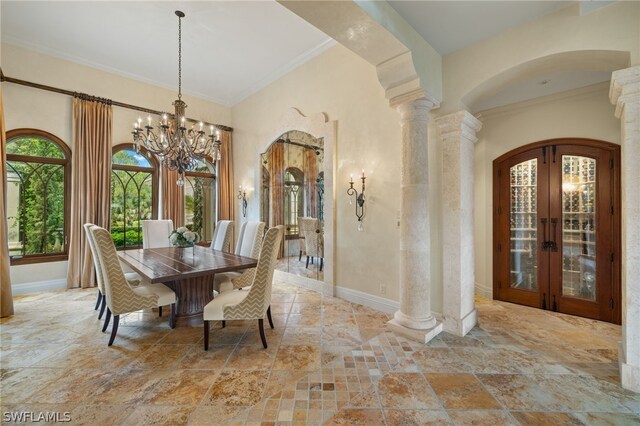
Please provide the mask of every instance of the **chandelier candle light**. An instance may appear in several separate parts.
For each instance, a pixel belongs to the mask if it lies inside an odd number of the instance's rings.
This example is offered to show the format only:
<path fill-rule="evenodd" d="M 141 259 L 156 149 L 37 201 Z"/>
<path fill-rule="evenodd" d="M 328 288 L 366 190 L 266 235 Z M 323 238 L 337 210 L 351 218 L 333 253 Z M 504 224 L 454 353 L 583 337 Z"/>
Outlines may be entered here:
<path fill-rule="evenodd" d="M 209 158 L 215 161 L 219 161 L 221 157 L 220 150 L 221 146 L 220 131 L 212 125 L 208 125 L 209 129 L 209 136 L 204 129 L 205 125 L 202 121 L 198 125 L 194 123 L 190 128 L 186 127 L 186 121 L 185 112 L 187 105 L 182 99 L 181 86 L 181 19 L 186 15 L 180 11 L 174 11 L 178 18 L 178 99 L 173 102 L 174 114 L 171 118 L 166 112 L 159 121 L 157 133 L 153 128 L 151 115 L 147 119 L 147 123 L 143 128 L 141 117 L 134 123 L 133 138 L 137 152 L 141 146 L 160 157 L 164 166 L 171 170 L 176 170 L 179 176 L 176 183 L 180 186 L 184 185 L 184 173 L 196 169 L 196 159 L 204 159 Z"/>
<path fill-rule="evenodd" d="M 365 181 L 366 179 L 364 170 L 362 170 L 362 174 L 361 178 L 362 182 L 362 188 L 360 194 L 354 187 L 353 175 L 350 176 L 350 188 L 347 189 L 347 195 L 351 196 L 355 195 L 356 203 L 356 216 L 358 220 L 358 231 L 364 231 L 363 222 L 365 199 Z M 349 200 L 351 205 L 351 197 Z"/>

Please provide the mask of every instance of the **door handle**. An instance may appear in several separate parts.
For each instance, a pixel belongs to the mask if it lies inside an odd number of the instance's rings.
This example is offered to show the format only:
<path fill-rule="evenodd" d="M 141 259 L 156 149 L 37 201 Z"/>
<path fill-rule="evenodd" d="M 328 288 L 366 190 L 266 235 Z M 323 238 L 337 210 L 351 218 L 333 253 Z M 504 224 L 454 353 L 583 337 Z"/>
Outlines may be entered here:
<path fill-rule="evenodd" d="M 558 218 L 551 218 L 551 223 L 553 226 L 553 240 L 548 242 L 550 243 L 549 247 L 551 251 L 556 252 L 558 251 L 558 248 L 556 240 L 557 230 Z"/>

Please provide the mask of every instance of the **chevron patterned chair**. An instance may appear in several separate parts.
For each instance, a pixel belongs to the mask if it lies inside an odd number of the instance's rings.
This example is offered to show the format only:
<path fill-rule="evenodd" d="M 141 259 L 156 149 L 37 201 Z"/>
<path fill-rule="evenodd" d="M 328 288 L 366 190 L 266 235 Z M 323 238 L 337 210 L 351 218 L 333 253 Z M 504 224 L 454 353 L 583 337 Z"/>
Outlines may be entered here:
<path fill-rule="evenodd" d="M 233 232 L 233 221 L 222 220 L 217 222 L 214 233 L 213 238 L 211 242 L 211 248 L 215 250 L 220 250 L 226 252 L 230 252 L 230 245 L 232 240 Z"/>
<path fill-rule="evenodd" d="M 258 258 L 261 250 L 265 224 L 264 222 L 244 222 L 241 226 L 236 246 L 235 253 L 237 255 L 254 258 Z M 256 268 L 252 268 L 239 272 L 235 272 L 219 273 L 214 276 L 214 289 L 219 293 L 231 290 L 235 288 L 242 288 L 250 285 Z M 237 287 L 233 285 L 234 280 L 239 285 L 248 281 L 248 284 Z M 239 278 L 243 275 L 247 275 L 244 280 Z"/>
<path fill-rule="evenodd" d="M 144 309 L 153 308 L 165 305 L 171 305 L 170 326 L 175 328 L 175 304 L 176 300 L 175 293 L 170 289 L 162 284 L 152 284 L 133 287 L 128 284 L 121 266 L 118 257 L 111 235 L 106 229 L 94 225 L 89 230 L 93 237 L 98 260 L 102 271 L 107 307 L 107 314 L 102 331 L 104 332 L 108 326 L 112 313 L 114 318 L 111 335 L 108 346 L 112 345 L 117 333 L 120 315 Z"/>
<path fill-rule="evenodd" d="M 169 219 L 170 220 L 142 220 L 143 245 L 143 249 L 165 247 L 170 247 L 169 236 L 173 230 L 173 221 Z"/>
<path fill-rule="evenodd" d="M 91 252 L 96 275 L 98 290 L 98 298 L 94 309 L 97 310 L 100 306 L 100 311 L 97 319 L 102 319 L 106 306 L 106 299 L 104 296 L 105 293 L 101 267 L 97 259 L 94 240 L 92 235 L 89 231 L 90 228 L 97 225 L 88 223 L 83 225 L 87 239 Z M 131 286 L 137 286 L 142 282 L 142 278 L 135 272 L 128 272 L 124 274 L 127 281 Z"/>
<path fill-rule="evenodd" d="M 320 266 L 319 270 L 323 271 L 323 265 L 324 249 L 323 238 L 319 218 L 300 218 L 303 219 L 299 224 L 301 233 L 305 241 L 305 247 L 307 259 L 306 260 L 306 266 L 308 269 L 309 263 L 309 259 L 313 264 L 313 258 L 318 257 L 320 262 Z"/>
<path fill-rule="evenodd" d="M 275 264 L 284 233 L 284 227 L 280 225 L 269 229 L 265 235 L 255 271 L 252 275 L 252 280 L 250 288 L 246 290 L 224 292 L 206 305 L 203 312 L 204 326 L 204 349 L 208 351 L 210 328 L 210 321 L 221 321 L 224 328 L 226 320 L 244 320 L 257 319 L 261 338 L 264 348 L 267 349 L 267 343 L 265 338 L 263 320 L 266 313 L 271 327 L 274 328 L 270 310 L 272 283 Z"/>

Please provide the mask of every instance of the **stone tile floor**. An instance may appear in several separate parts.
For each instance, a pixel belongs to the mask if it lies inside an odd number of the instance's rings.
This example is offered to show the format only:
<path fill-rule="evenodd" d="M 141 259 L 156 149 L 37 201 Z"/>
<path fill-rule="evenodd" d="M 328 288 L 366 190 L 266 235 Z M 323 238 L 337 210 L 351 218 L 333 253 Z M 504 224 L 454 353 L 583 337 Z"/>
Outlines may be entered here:
<path fill-rule="evenodd" d="M 0 410 L 5 424 L 7 412 L 68 412 L 73 424 L 111 425 L 182 424 L 292 425 L 297 424 L 364 425 L 414 425 L 437 424 L 476 425 L 640 425 L 640 395 L 623 390 L 618 384 L 617 343 L 621 335 L 619 326 L 478 298 L 479 324 L 465 339 L 444 333 L 426 345 L 409 341 L 383 329 L 388 315 L 280 281 L 274 283 L 272 309 L 276 329 L 266 329 L 269 348 L 263 351 L 255 322 L 229 322 L 224 330 L 216 323 L 209 352 L 203 352 L 201 327 L 169 329 L 167 319 L 149 311 L 122 316 L 120 332 L 112 348 L 107 348 L 108 333 L 102 333 L 93 306 L 96 290 L 73 290 L 16 297 L 16 316 L 0 321 Z"/>

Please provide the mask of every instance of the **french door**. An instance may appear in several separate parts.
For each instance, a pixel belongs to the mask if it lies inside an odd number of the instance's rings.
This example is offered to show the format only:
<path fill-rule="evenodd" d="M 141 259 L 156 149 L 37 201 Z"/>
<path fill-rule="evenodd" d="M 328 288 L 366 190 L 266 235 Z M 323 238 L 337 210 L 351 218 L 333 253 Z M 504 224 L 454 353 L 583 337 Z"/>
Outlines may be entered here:
<path fill-rule="evenodd" d="M 619 177 L 620 151 L 617 145 L 597 141 L 578 139 L 560 139 L 541 142 L 523 147 L 502 156 L 494 161 L 494 299 L 616 323 L 620 323 L 620 250 Z"/>

